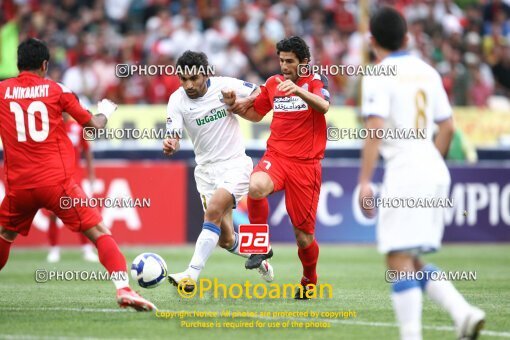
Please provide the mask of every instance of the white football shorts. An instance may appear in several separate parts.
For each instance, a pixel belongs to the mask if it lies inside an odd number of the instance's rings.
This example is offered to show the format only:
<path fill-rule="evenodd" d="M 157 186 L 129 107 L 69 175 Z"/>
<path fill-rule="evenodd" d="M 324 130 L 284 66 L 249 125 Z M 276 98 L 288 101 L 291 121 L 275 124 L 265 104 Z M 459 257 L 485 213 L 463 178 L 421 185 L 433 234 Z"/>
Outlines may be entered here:
<path fill-rule="evenodd" d="M 253 170 L 253 163 L 251 158 L 246 155 L 241 157 L 225 161 L 206 164 L 196 166 L 194 173 L 197 189 L 200 195 L 204 212 L 207 208 L 207 204 L 217 189 L 222 188 L 232 194 L 233 200 L 232 199 L 233 209 L 242 198 L 242 197 L 248 194 L 250 177 Z"/>
<path fill-rule="evenodd" d="M 444 230 L 445 207 L 418 207 L 412 203 L 421 198 L 434 198 L 437 202 L 444 201 L 449 197 L 450 177 L 445 165 L 444 170 L 440 169 L 433 175 L 415 176 L 419 169 L 414 173 L 408 168 L 403 171 L 396 171 L 386 172 L 384 181 L 381 190 L 380 198 L 399 198 L 401 204 L 403 199 L 416 199 L 412 201 L 407 201 L 407 207 L 379 206 L 378 211 L 378 221 L 376 231 L 378 249 L 382 254 L 397 251 L 409 251 L 417 254 L 435 251 L 440 248 Z"/>

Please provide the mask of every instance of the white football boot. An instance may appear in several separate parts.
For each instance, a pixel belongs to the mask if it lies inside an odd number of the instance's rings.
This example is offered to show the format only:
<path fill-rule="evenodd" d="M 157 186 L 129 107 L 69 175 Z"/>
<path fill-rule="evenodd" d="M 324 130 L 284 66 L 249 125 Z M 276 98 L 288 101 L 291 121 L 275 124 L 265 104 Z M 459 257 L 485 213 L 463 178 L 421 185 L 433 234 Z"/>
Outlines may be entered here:
<path fill-rule="evenodd" d="M 468 339 L 473 340 L 478 338 L 480 332 L 484 325 L 485 321 L 485 312 L 478 308 L 470 305 L 470 308 L 463 320 L 455 325 L 456 330 L 456 334 L 459 339 Z"/>
<path fill-rule="evenodd" d="M 175 286 L 179 289 L 184 289 L 187 293 L 191 292 L 195 289 L 196 285 L 196 280 L 192 279 L 190 275 L 185 271 L 185 272 L 169 274 L 168 277 L 170 283 Z"/>
<path fill-rule="evenodd" d="M 267 282 L 272 282 L 274 279 L 274 273 L 273 268 L 270 263 L 266 260 L 264 260 L 261 264 L 258 269 L 258 271 L 262 278 L 264 280 Z"/>

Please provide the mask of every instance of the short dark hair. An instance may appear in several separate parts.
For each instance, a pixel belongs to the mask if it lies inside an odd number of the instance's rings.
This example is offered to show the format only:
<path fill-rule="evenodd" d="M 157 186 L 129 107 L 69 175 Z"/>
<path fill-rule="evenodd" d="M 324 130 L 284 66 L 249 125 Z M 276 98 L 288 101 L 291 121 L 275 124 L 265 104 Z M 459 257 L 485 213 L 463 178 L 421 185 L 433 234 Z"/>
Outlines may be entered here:
<path fill-rule="evenodd" d="M 207 72 L 209 64 L 208 59 L 206 54 L 202 52 L 196 52 L 187 50 L 178 58 L 176 64 L 177 68 L 181 70 L 190 69 L 195 69 L 201 71 Z M 208 75 L 207 73 L 203 75 Z"/>
<path fill-rule="evenodd" d="M 395 9 L 389 6 L 385 6 L 376 11 L 376 13 L 370 18 L 370 31 L 376 42 L 383 48 L 390 51 L 396 51 L 403 47 L 403 46 L 407 32 L 407 23 L 403 16 Z"/>
<path fill-rule="evenodd" d="M 292 37 L 284 39 L 278 42 L 276 46 L 278 56 L 282 52 L 293 52 L 296 56 L 301 63 L 305 58 L 309 61 L 311 60 L 311 57 L 309 48 L 305 41 L 301 38 L 297 36 L 292 36 Z"/>
<path fill-rule="evenodd" d="M 36 70 L 40 69 L 44 61 L 50 61 L 50 55 L 49 50 L 44 42 L 38 39 L 34 38 L 28 38 L 18 46 L 17 53 L 17 66 L 19 71 L 27 71 Z"/>

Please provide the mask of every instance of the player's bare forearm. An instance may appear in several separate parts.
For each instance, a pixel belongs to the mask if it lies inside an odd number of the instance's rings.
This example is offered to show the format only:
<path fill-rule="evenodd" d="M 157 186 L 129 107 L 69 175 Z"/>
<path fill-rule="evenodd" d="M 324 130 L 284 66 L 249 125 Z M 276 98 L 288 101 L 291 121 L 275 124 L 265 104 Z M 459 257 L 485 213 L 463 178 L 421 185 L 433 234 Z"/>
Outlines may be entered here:
<path fill-rule="evenodd" d="M 98 110 L 98 114 L 92 116 L 92 119 L 82 126 L 89 127 L 93 127 L 97 129 L 103 129 L 106 125 L 109 118 L 117 109 L 117 105 L 113 102 L 107 99 L 103 99 L 97 104 Z"/>
<path fill-rule="evenodd" d="M 252 93 L 251 95 L 245 98 L 236 99 L 235 103 L 231 107 L 234 113 L 238 114 L 242 114 L 246 112 L 249 109 L 253 107 L 253 104 L 258 95 L 261 93 L 261 90 L 258 86 Z"/>
<path fill-rule="evenodd" d="M 254 122 L 260 122 L 263 118 L 264 116 L 259 114 L 253 107 L 250 107 L 249 109 L 244 112 L 246 113 L 241 114 L 237 114 L 241 117 L 247 120 Z"/>
<path fill-rule="evenodd" d="M 307 91 L 301 88 L 299 88 L 299 90 L 295 94 L 301 98 L 316 111 L 324 114 L 328 112 L 330 104 L 328 101 L 321 97 L 317 95 Z"/>
<path fill-rule="evenodd" d="M 93 115 L 91 119 L 86 123 L 82 126 L 87 127 L 92 127 L 98 129 L 102 129 L 106 126 L 107 122 L 108 121 L 106 116 L 104 114 L 100 113 L 99 114 Z"/>
<path fill-rule="evenodd" d="M 372 179 L 374 171 L 378 161 L 379 155 L 379 148 L 381 143 L 381 139 L 377 138 L 367 138 L 364 143 L 362 151 L 361 167 L 360 172 L 359 179 L 359 183 L 365 185 L 370 183 Z M 368 118 L 365 123 L 365 127 L 368 129 L 382 129 L 384 125 L 384 119 L 380 117 L 373 116 Z"/>
<path fill-rule="evenodd" d="M 360 167 L 359 184 L 369 184 L 371 181 L 373 176 L 374 170 L 377 164 L 379 155 L 379 147 L 381 140 L 377 139 L 366 139 L 362 150 L 361 169 Z"/>
<path fill-rule="evenodd" d="M 453 118 L 449 118 L 437 124 L 439 129 L 437 135 L 435 139 L 435 146 L 444 158 L 448 153 L 451 141 L 453 137 L 454 131 Z"/>
<path fill-rule="evenodd" d="M 261 92 L 260 88 L 257 87 L 251 94 L 250 96 L 243 98 L 238 98 L 234 95 L 231 96 L 231 98 L 230 102 L 226 102 L 228 106 L 229 111 L 242 116 L 243 115 L 251 108 L 252 108 L 254 102 L 257 97 Z M 234 99 L 232 104 L 232 99 Z"/>

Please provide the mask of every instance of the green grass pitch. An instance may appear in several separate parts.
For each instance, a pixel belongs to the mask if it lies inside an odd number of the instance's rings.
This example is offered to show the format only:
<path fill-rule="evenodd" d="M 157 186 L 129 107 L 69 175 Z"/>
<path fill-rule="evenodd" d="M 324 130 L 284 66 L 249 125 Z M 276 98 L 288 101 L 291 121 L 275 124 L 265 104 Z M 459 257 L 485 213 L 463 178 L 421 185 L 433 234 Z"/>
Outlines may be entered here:
<path fill-rule="evenodd" d="M 383 257 L 371 246 L 321 245 L 318 270 L 320 282 L 333 285 L 333 298 L 307 301 L 296 301 L 292 299 L 214 299 L 209 292 L 202 298 L 185 299 L 180 297 L 175 288 L 167 282 L 150 291 L 131 284 L 163 311 L 249 311 L 253 312 L 278 311 L 356 311 L 357 318 L 331 320 L 320 318 L 313 321 L 330 322 L 330 328 L 267 328 L 270 322 L 303 321 L 308 320 L 289 318 L 256 318 L 266 327 L 231 329 L 222 328 L 204 329 L 182 328 L 180 320 L 156 318 L 156 314 L 119 310 L 115 302 L 115 291 L 112 283 L 103 281 L 52 281 L 45 283 L 35 283 L 36 269 L 102 271 L 101 265 L 84 263 L 77 249 L 63 249 L 61 262 L 54 265 L 45 262 L 46 250 L 13 249 L 9 262 L 0 275 L 0 338 L 20 339 L 119 338 L 125 339 L 144 338 L 222 339 L 260 339 L 269 338 L 282 339 L 397 339 L 398 333 L 391 305 L 389 284 L 385 283 Z M 487 311 L 487 320 L 482 339 L 499 338 L 510 338 L 510 245 L 447 245 L 437 254 L 428 255 L 425 259 L 448 271 L 477 271 L 477 281 L 459 281 L 454 283 L 468 301 Z M 247 280 L 254 284 L 262 282 L 257 272 L 244 270 L 244 260 L 217 247 L 201 276 L 227 284 L 236 283 L 243 284 Z M 295 245 L 274 245 L 275 256 L 271 261 L 275 269 L 275 284 L 297 283 L 302 272 Z M 448 315 L 432 303 L 425 296 L 423 313 L 424 339 L 455 339 L 453 328 Z M 140 252 L 156 252 L 167 261 L 170 273 L 185 269 L 193 251 L 193 247 L 146 247 L 142 248 L 122 248 L 129 264 Z M 209 319 L 188 319 L 188 321 L 238 322 L 252 320 L 223 318 Z"/>

